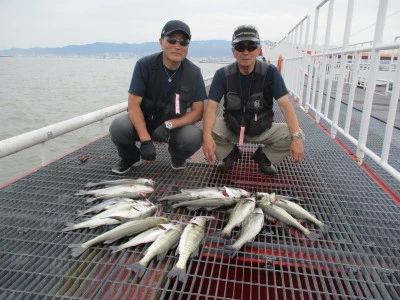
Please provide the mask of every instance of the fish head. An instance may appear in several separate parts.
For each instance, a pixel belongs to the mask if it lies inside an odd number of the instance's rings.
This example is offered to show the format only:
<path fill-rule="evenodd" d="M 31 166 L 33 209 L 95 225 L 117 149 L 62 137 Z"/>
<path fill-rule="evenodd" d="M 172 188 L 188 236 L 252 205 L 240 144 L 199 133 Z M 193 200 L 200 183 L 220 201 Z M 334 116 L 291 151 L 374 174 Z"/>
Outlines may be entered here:
<path fill-rule="evenodd" d="M 201 227 L 205 227 L 206 220 L 207 221 L 211 219 L 214 219 L 214 217 L 210 216 L 199 216 L 192 218 L 189 222 L 189 224 L 193 224 Z"/>

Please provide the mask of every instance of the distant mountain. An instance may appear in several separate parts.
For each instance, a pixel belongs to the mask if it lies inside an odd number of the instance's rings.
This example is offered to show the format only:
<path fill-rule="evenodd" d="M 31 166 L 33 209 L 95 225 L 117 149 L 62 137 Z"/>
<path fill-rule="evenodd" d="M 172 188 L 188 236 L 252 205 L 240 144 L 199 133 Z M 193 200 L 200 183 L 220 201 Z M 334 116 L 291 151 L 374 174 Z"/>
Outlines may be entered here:
<path fill-rule="evenodd" d="M 150 42 L 135 44 L 121 43 L 123 44 L 95 42 L 97 43 L 82 45 L 71 45 L 63 47 L 51 48 L 41 48 L 37 47 L 28 49 L 14 48 L 4 50 L 0 50 L 0 56 L 83 56 L 106 57 L 141 57 L 161 50 L 158 42 Z M 232 57 L 231 46 L 231 42 L 222 40 L 207 40 L 205 41 L 191 41 L 188 57 L 198 58 L 211 57 L 219 58 Z M 265 41 L 266 46 L 270 44 L 270 41 Z"/>

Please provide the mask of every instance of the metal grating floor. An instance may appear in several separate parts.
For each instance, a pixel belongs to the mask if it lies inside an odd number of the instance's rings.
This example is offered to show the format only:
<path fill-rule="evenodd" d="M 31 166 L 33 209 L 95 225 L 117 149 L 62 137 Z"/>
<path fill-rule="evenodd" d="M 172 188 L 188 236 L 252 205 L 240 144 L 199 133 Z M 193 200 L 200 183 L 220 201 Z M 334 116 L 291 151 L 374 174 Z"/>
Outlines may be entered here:
<path fill-rule="evenodd" d="M 172 250 L 163 261 L 151 261 L 142 279 L 124 268 L 136 261 L 149 245 L 140 245 L 112 255 L 105 245 L 99 244 L 77 258 L 72 258 L 67 244 L 83 242 L 107 230 L 103 228 L 81 230 L 72 232 L 61 232 L 66 222 L 74 221 L 76 210 L 90 206 L 82 198 L 72 195 L 90 181 L 110 180 L 118 178 L 109 171 L 118 158 L 115 149 L 108 136 L 72 153 L 65 157 L 5 187 L 0 190 L 0 299 L 260 299 L 399 299 L 400 292 L 400 207 L 388 194 L 306 115 L 300 109 L 297 113 L 302 128 L 306 134 L 304 162 L 295 166 L 286 160 L 277 166 L 278 176 L 261 175 L 250 156 L 256 145 L 246 145 L 241 163 L 228 172 L 217 172 L 215 167 L 204 162 L 201 150 L 193 156 L 187 169 L 180 171 L 171 170 L 166 146 L 158 146 L 158 160 L 155 165 L 138 167 L 128 177 L 149 177 L 157 181 L 150 201 L 175 193 L 178 188 L 191 188 L 223 185 L 241 187 L 253 192 L 269 192 L 300 197 L 305 200 L 303 206 L 330 227 L 318 241 L 312 242 L 294 230 L 288 230 L 268 221 L 254 242 L 241 250 L 236 258 L 229 258 L 221 249 L 226 241 L 211 236 L 207 237 L 199 257 L 190 259 L 187 269 L 188 275 L 183 283 L 167 277 L 168 272 L 177 261 Z M 195 215 L 213 215 L 216 219 L 208 224 L 208 233 L 222 229 L 228 217 L 225 211 L 189 213 L 183 209 L 175 210 L 160 205 L 158 214 L 174 219 L 189 219 Z M 80 165 L 80 158 L 88 153 L 90 159 Z"/>

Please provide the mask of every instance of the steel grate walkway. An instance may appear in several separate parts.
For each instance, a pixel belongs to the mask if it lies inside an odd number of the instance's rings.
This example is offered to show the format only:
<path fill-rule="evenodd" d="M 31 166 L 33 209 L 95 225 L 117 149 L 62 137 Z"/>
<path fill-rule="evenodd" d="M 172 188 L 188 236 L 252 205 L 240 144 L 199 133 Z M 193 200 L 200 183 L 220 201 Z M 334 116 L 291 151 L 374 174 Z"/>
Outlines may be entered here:
<path fill-rule="evenodd" d="M 158 146 L 158 159 L 155 165 L 138 167 L 128 177 L 146 177 L 156 180 L 155 191 L 149 199 L 154 200 L 174 193 L 180 188 L 193 188 L 209 186 L 236 186 L 255 192 L 272 192 L 304 198 L 304 207 L 330 227 L 316 242 L 312 242 L 295 230 L 288 230 L 268 221 L 254 242 L 241 250 L 236 258 L 231 258 L 220 249 L 227 241 L 208 235 L 198 257 L 189 260 L 186 280 L 182 283 L 166 276 L 176 262 L 175 251 L 169 251 L 164 260 L 151 262 L 142 278 L 124 268 L 128 265 L 134 263 L 149 245 L 141 245 L 113 254 L 103 243 L 93 247 L 77 258 L 72 258 L 67 244 L 83 242 L 104 232 L 109 228 L 88 229 L 62 233 L 65 223 L 75 220 L 76 210 L 89 207 L 82 197 L 72 196 L 89 181 L 111 180 L 118 178 L 109 171 L 118 159 L 116 152 L 108 136 L 72 153 L 65 157 L 5 187 L 0 190 L 0 248 L 0 299 L 7 299 L 269 299 L 398 299 L 400 295 L 400 207 L 336 143 L 303 112 L 298 111 L 299 122 L 306 135 L 304 161 L 296 166 L 286 161 L 277 166 L 278 175 L 274 177 L 262 175 L 250 157 L 256 145 L 246 145 L 241 163 L 230 172 L 216 172 L 215 167 L 204 162 L 201 151 L 193 156 L 186 171 L 175 171 L 170 168 L 169 157 L 165 146 Z M 216 218 L 207 224 L 207 233 L 223 229 L 229 215 L 223 211 L 190 213 L 183 209 L 176 210 L 160 205 L 158 214 L 174 219 L 189 219 L 196 215 L 210 215 Z M 81 165 L 80 158 L 88 153 L 89 159 Z M 124 243 L 125 238 L 115 244 Z"/>

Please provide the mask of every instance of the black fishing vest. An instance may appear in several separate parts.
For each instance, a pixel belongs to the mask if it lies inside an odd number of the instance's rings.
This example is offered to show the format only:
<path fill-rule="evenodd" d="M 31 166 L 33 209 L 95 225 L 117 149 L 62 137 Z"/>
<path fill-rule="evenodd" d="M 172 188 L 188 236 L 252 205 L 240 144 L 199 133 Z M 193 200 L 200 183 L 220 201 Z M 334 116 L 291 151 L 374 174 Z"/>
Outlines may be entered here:
<path fill-rule="evenodd" d="M 162 56 L 163 58 L 163 53 L 161 52 L 146 57 L 149 74 L 149 79 L 146 86 L 146 90 L 141 103 L 141 107 L 145 120 L 156 124 L 160 124 L 165 121 L 170 119 L 177 118 L 186 113 L 191 106 L 194 99 L 194 90 L 196 85 L 195 80 L 199 68 L 187 59 L 183 59 L 181 67 L 183 68 L 180 81 L 177 88 L 174 93 L 172 93 L 167 100 L 163 102 L 162 79 L 164 75 Z M 179 113 L 176 113 L 175 100 L 175 94 L 179 94 Z"/>
<path fill-rule="evenodd" d="M 250 84 L 248 95 L 245 95 L 241 89 L 240 75 L 237 63 L 236 62 L 223 68 L 227 79 L 227 92 L 224 98 L 224 119 L 227 125 L 235 134 L 239 135 L 241 126 L 245 127 L 245 134 L 251 136 L 256 136 L 269 129 L 272 125 L 274 115 L 273 110 L 273 103 L 272 99 L 264 99 L 264 93 L 263 89 L 269 64 L 257 60 L 255 65 Z"/>

